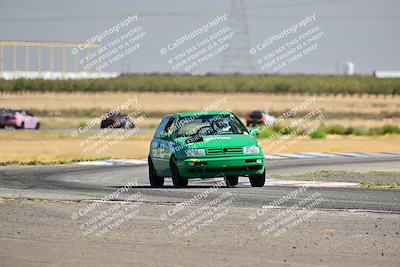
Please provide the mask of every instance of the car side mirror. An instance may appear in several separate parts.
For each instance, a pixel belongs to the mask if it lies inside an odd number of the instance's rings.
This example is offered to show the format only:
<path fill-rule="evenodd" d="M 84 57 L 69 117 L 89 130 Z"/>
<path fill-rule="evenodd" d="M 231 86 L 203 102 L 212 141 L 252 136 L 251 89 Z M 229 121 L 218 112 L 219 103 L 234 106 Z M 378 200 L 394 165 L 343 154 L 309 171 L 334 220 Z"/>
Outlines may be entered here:
<path fill-rule="evenodd" d="M 172 140 L 172 138 L 171 134 L 163 132 L 160 134 L 160 139 L 165 140 Z"/>
<path fill-rule="evenodd" d="M 251 129 L 249 133 L 250 135 L 251 136 L 255 136 L 259 135 L 260 131 L 257 129 L 252 129 L 252 131 Z"/>

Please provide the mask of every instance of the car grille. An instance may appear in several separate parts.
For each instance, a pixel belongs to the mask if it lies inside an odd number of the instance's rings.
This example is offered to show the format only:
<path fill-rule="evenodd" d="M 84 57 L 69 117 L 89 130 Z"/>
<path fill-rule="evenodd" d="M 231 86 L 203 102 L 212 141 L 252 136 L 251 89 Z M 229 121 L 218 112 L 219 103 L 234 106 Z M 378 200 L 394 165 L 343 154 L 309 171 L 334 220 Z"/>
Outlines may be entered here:
<path fill-rule="evenodd" d="M 243 150 L 243 149 L 239 147 L 240 148 L 213 148 L 207 149 L 207 154 L 210 155 L 223 155 L 238 154 L 242 154 Z"/>
<path fill-rule="evenodd" d="M 234 166 L 226 168 L 221 169 L 220 167 L 218 168 L 203 168 L 189 169 L 189 173 L 204 173 L 217 172 L 221 173 L 231 171 L 257 171 L 262 169 L 263 167 L 263 165 L 253 165 L 251 166 Z"/>

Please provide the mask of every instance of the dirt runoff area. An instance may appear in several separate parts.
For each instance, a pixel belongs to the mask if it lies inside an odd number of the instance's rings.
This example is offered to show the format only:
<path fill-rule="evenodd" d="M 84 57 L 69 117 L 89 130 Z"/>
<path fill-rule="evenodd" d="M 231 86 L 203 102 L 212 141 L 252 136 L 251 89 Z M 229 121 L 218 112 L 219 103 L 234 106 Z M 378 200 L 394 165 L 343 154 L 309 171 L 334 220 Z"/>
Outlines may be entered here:
<path fill-rule="evenodd" d="M 133 217 L 99 236 L 83 231 L 81 226 L 73 219 L 77 211 L 86 209 L 89 203 L 62 202 L 58 201 L 4 200 L 0 200 L 0 266 L 7 266 L 233 266 L 400 266 L 400 214 L 360 212 L 315 210 L 301 222 L 283 231 L 267 231 L 262 223 L 268 218 L 275 218 L 281 210 L 273 209 L 253 220 L 249 220 L 249 214 L 255 214 L 258 208 L 232 207 L 210 224 L 189 235 L 178 233 L 172 228 L 171 218 L 161 216 L 175 206 L 142 203 L 139 211 Z M 108 209 L 116 203 L 97 207 L 100 211 Z M 188 205 L 187 209 L 194 209 Z"/>
<path fill-rule="evenodd" d="M 279 179 L 296 180 L 314 181 L 333 182 L 345 182 L 364 183 L 362 182 L 389 184 L 396 184 L 400 185 L 400 171 L 370 171 L 364 172 L 348 171 L 324 170 L 320 170 L 322 171 L 308 172 L 303 174 L 293 175 L 286 175 L 286 176 L 275 174 L 270 177 L 271 178 Z"/>

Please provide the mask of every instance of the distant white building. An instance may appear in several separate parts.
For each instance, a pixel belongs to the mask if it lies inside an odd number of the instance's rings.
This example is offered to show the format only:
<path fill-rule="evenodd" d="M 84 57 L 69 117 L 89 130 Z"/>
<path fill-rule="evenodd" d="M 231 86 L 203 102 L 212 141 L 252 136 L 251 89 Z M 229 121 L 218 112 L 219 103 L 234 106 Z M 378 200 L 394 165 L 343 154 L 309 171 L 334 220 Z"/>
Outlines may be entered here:
<path fill-rule="evenodd" d="M 114 72 L 62 72 L 40 71 L 42 72 L 34 71 L 4 71 L 0 73 L 0 78 L 8 80 L 19 79 L 21 78 L 26 79 L 40 79 L 51 80 L 72 79 L 86 79 L 109 78 L 113 78 L 118 76 L 122 73 Z"/>
<path fill-rule="evenodd" d="M 374 76 L 378 78 L 400 78 L 400 71 L 374 71 Z"/>
<path fill-rule="evenodd" d="M 345 62 L 343 66 L 343 74 L 349 76 L 354 75 L 354 63 L 350 62 Z"/>

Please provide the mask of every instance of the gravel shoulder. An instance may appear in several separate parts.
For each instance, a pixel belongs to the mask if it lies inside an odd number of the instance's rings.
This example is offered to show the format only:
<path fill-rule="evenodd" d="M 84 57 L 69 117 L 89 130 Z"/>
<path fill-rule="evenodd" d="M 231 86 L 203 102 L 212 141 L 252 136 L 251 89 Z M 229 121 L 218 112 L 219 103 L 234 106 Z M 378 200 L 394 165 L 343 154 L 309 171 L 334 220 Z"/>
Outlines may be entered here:
<path fill-rule="evenodd" d="M 313 181 L 336 182 L 354 182 L 359 183 L 363 182 L 378 183 L 383 183 L 400 184 L 400 172 L 392 171 L 370 171 L 366 172 L 346 171 L 322 170 L 321 171 L 309 172 L 301 174 L 295 175 L 289 175 L 285 176 L 277 174 L 271 177 L 277 179 L 296 180 Z"/>
<path fill-rule="evenodd" d="M 400 260 L 398 253 L 400 246 L 400 214 L 317 210 L 314 215 L 279 237 L 263 236 L 257 228 L 259 220 L 249 221 L 248 215 L 256 210 L 255 208 L 237 207 L 230 207 L 228 213 L 217 221 L 188 237 L 173 235 L 168 228 L 170 220 L 161 220 L 159 216 L 174 206 L 168 205 L 161 205 L 145 203 L 135 217 L 100 237 L 84 236 L 78 225 L 71 219 L 71 215 L 78 210 L 87 207 L 87 203 L 52 201 L 0 200 L 1 225 L 0 230 L 0 261 L 2 266 L 190 266 L 279 266 L 283 265 L 308 266 L 399 266 Z M 113 204 L 103 204 L 97 212 L 107 209 Z M 279 210 L 269 210 L 267 216 L 274 216 Z M 186 209 L 194 209 L 190 206 Z"/>

